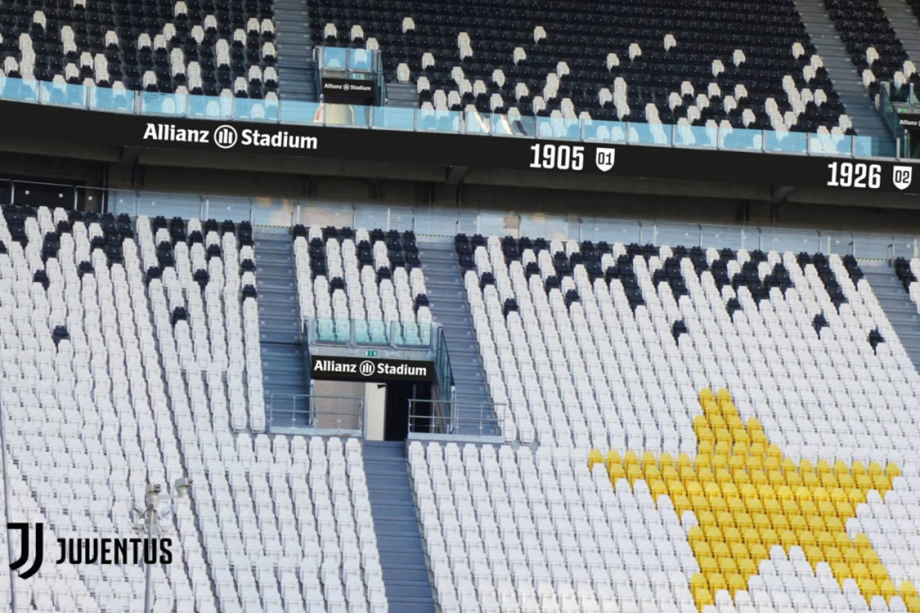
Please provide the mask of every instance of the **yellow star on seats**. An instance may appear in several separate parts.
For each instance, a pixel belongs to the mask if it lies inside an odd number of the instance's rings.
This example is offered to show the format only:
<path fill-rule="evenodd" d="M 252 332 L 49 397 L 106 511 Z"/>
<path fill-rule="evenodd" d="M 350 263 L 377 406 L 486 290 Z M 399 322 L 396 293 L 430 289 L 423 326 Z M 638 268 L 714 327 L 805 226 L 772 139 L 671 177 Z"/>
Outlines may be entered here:
<path fill-rule="evenodd" d="M 598 463 L 605 464 L 613 486 L 619 479 L 627 479 L 632 487 L 637 480 L 645 480 L 656 503 L 661 496 L 668 495 L 678 516 L 691 509 L 700 523 L 689 531 L 688 538 L 701 571 L 690 579 L 692 593 L 699 610 L 712 603 L 718 590 L 727 590 L 733 597 L 746 587 L 773 545 L 780 545 L 788 553 L 793 546 L 800 546 L 813 568 L 826 561 L 841 586 L 848 577 L 854 579 L 867 602 L 879 594 L 887 601 L 899 595 L 911 613 L 920 613 L 920 598 L 914 584 L 905 580 L 898 589 L 865 534 L 850 538 L 845 523 L 856 515 L 856 508 L 872 489 L 883 495 L 891 489 L 891 480 L 902 473 L 892 462 L 883 469 L 877 462 L 869 464 L 820 461 L 815 466 L 807 459 L 796 463 L 768 440 L 756 417 L 743 423 L 728 391 L 722 389 L 716 397 L 708 388 L 699 394 L 703 413 L 693 421 L 699 447 L 695 461 L 683 453 L 676 460 L 667 452 L 657 458 L 651 453 L 628 452 L 622 457 L 613 450 L 605 456 L 596 449 L 589 454 L 589 468 Z"/>

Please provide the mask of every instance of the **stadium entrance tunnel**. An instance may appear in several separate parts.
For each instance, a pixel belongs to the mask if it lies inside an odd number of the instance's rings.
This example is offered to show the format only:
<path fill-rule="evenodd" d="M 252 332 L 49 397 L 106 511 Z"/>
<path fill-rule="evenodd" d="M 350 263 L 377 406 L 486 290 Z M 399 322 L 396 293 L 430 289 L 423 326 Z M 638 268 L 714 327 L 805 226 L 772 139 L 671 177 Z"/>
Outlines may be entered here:
<path fill-rule="evenodd" d="M 312 417 L 303 424 L 310 429 L 325 431 L 350 431 L 371 441 L 403 441 L 407 439 L 409 431 L 430 430 L 433 411 L 432 395 L 433 387 L 431 382 L 395 380 L 363 382 L 354 381 L 314 380 L 312 384 Z"/>
<path fill-rule="evenodd" d="M 443 381 L 439 360 L 431 360 L 436 354 L 426 349 L 382 349 L 335 348 L 313 344 L 307 363 L 308 382 L 310 402 L 309 415 L 304 422 L 306 428 L 321 433 L 345 433 L 374 441 L 405 441 L 411 431 L 430 431 L 437 404 L 443 395 L 441 389 L 450 389 Z"/>

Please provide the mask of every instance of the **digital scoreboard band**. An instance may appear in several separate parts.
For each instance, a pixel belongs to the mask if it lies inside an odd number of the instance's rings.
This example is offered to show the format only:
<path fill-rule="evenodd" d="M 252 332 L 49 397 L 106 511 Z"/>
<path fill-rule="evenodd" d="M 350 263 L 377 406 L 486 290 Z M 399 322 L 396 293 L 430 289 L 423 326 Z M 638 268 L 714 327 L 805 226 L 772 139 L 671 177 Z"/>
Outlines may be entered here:
<path fill-rule="evenodd" d="M 40 142 L 55 152 L 58 143 L 76 143 L 150 149 L 169 149 L 226 155 L 240 153 L 337 160 L 371 161 L 415 165 L 496 169 L 526 172 L 552 172 L 602 176 L 733 184 L 777 185 L 867 192 L 920 193 L 920 180 L 913 181 L 913 163 L 875 158 L 858 159 L 665 146 L 545 140 L 516 137 L 461 135 L 440 132 L 402 131 L 234 121 L 140 116 L 4 101 L 0 103 L 0 149 L 15 151 L 15 145 L 10 138 L 11 149 L 3 144 L 11 135 Z"/>

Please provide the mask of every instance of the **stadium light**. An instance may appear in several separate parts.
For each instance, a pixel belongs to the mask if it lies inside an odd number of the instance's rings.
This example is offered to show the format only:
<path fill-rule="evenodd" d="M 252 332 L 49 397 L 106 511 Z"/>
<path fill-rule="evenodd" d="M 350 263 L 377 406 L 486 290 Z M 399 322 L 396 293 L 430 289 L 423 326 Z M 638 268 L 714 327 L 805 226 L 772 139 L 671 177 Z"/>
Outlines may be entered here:
<path fill-rule="evenodd" d="M 168 519 L 175 513 L 175 501 L 187 498 L 188 492 L 193 483 L 192 479 L 180 478 L 174 484 L 174 494 L 161 496 L 162 488 L 160 484 L 152 484 L 148 486 L 145 495 L 145 508 L 136 507 L 135 512 L 143 519 L 136 524 L 135 529 L 143 533 L 148 542 L 153 538 L 159 536 L 169 529 L 161 526 L 161 521 Z M 152 564 L 148 564 L 145 558 L 145 596 L 144 613 L 152 613 Z"/>

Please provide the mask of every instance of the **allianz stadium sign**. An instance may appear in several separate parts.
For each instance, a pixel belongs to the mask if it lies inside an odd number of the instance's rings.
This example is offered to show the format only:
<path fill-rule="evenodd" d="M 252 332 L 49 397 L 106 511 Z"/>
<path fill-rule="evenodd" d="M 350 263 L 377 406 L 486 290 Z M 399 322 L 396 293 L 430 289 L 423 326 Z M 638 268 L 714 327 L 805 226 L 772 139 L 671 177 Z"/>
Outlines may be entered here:
<path fill-rule="evenodd" d="M 434 362 L 341 357 L 337 356 L 311 356 L 311 379 L 373 382 L 404 381 L 433 381 L 435 372 Z"/>
<path fill-rule="evenodd" d="M 408 165 L 481 168 L 529 173 L 563 173 L 580 176 L 625 177 L 700 182 L 783 186 L 856 191 L 868 194 L 882 192 L 920 194 L 920 178 L 914 178 L 913 163 L 888 159 L 835 156 L 772 154 L 750 151 L 556 140 L 516 137 L 461 135 L 452 133 L 207 120 L 165 117 L 159 118 L 0 100 L 0 150 L 6 136 L 20 136 L 20 142 L 39 143 L 55 153 L 62 145 L 177 150 L 223 155 L 246 154 L 379 162 Z"/>

